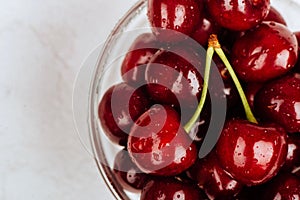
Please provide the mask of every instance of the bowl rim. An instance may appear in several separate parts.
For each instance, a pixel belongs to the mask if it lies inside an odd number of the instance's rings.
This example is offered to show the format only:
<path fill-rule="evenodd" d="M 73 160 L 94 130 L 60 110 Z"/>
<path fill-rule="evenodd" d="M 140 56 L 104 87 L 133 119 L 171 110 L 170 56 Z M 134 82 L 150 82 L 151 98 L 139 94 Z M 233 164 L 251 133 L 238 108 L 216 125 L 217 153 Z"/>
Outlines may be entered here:
<path fill-rule="evenodd" d="M 98 85 L 98 80 L 101 79 L 96 77 L 103 72 L 105 66 L 102 62 L 107 59 L 105 53 L 109 48 L 109 47 L 113 41 L 114 36 L 118 33 L 121 27 L 125 24 L 130 21 L 130 19 L 136 15 L 136 11 L 139 9 L 145 8 L 147 0 L 140 0 L 135 3 L 117 23 L 106 40 L 97 60 L 96 67 L 91 78 L 91 82 L 89 90 L 88 109 L 91 112 L 88 116 L 89 134 L 92 151 L 98 169 L 105 183 L 108 187 L 112 195 L 118 200 L 130 200 L 127 195 L 124 191 L 120 186 L 120 185 L 114 176 L 103 151 L 103 147 L 98 128 L 98 122 L 95 118 L 96 114 L 95 102 L 98 100 L 96 95 L 92 95 L 97 93 Z"/>

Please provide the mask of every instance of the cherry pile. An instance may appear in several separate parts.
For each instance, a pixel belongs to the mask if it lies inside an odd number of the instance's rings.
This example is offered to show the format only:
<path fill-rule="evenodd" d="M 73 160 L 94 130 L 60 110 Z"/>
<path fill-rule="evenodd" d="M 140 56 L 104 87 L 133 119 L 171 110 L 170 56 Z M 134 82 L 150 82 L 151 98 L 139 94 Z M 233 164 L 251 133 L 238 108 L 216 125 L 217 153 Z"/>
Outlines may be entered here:
<path fill-rule="evenodd" d="M 115 157 L 114 169 L 115 175 L 124 189 L 135 192 L 141 192 L 140 200 L 179 199 L 191 200 L 205 199 L 300 199 L 300 64 L 298 43 L 300 39 L 300 32 L 291 32 L 281 14 L 270 4 L 270 0 L 148 0 L 148 18 L 152 28 L 152 33 L 144 33 L 135 39 L 124 59 L 120 69 L 123 81 L 109 88 L 100 100 L 98 112 L 103 131 L 112 142 L 124 148 Z M 212 120 L 212 98 L 227 100 L 226 117 L 222 131 L 213 133 L 221 136 L 208 155 L 200 159 L 198 155 L 210 128 L 216 122 Z M 223 87 L 217 84 L 217 75 L 223 80 Z M 219 74 L 209 73 L 213 67 L 218 69 Z M 208 51 L 200 51 L 199 46 Z"/>

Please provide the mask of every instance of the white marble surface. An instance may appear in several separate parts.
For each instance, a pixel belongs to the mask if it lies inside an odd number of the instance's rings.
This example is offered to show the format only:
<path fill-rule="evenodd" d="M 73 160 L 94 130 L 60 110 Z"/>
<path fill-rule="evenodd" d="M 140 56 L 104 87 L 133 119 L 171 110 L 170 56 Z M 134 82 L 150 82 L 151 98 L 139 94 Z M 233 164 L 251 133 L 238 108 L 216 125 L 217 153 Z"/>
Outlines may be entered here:
<path fill-rule="evenodd" d="M 95 199 L 108 200 L 113 199 L 110 193 L 104 184 L 91 157 L 87 154 L 76 136 L 72 116 L 72 92 L 74 80 L 82 62 L 96 45 L 104 40 L 119 18 L 134 4 L 136 0 L 88 0 L 0 0 L 0 64 L 1 68 L 0 79 L 0 200 L 70 200 Z"/>

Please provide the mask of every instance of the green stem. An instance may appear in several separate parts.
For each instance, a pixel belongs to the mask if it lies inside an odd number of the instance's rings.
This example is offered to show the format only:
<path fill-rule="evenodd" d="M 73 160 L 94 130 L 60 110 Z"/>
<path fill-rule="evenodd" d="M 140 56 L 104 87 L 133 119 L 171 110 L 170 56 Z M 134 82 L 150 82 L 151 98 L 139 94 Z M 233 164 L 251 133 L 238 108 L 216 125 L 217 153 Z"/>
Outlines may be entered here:
<path fill-rule="evenodd" d="M 204 76 L 204 80 L 203 87 L 201 95 L 200 101 L 195 112 L 191 118 L 184 127 L 185 130 L 188 134 L 198 119 L 204 106 L 208 90 L 208 86 L 210 71 L 212 58 L 214 53 L 214 48 L 211 46 L 209 46 L 207 50 L 206 57 L 206 62 Z"/>
<path fill-rule="evenodd" d="M 220 47 L 219 47 L 214 48 L 214 49 L 221 59 L 225 65 L 235 84 L 239 94 L 242 101 L 243 105 L 248 121 L 252 122 L 253 123 L 258 123 L 252 112 L 246 97 L 241 85 L 232 67 L 223 51 Z"/>

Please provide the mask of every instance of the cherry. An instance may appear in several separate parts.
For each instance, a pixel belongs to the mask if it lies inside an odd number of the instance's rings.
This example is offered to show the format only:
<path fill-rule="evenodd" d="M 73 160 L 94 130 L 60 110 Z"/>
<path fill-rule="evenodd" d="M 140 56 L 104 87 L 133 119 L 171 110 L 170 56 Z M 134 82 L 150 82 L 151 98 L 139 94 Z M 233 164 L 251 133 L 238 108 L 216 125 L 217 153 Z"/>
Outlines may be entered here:
<path fill-rule="evenodd" d="M 243 184 L 251 186 L 252 185 L 257 185 L 266 182 L 276 175 L 284 163 L 287 153 L 286 134 L 283 129 L 274 125 L 263 125 L 265 126 L 255 124 L 242 120 L 230 120 L 225 125 L 216 147 L 216 152 L 222 167 L 231 174 L 234 179 Z"/>
<path fill-rule="evenodd" d="M 242 0 L 244 1 L 236 0 L 207 0 L 207 7 L 210 14 L 215 21 L 223 27 L 228 29 L 240 31 L 249 29 L 254 27 L 260 23 L 267 15 L 269 11 L 270 7 L 270 0 Z"/>
<path fill-rule="evenodd" d="M 158 103 L 172 105 L 183 110 L 183 108 L 191 109 L 195 110 L 202 90 L 203 80 L 199 70 L 199 66 L 203 65 L 201 60 L 194 61 L 199 63 L 198 65 L 194 65 L 192 60 L 193 56 L 190 55 L 186 56 L 187 53 L 182 52 L 180 55 L 167 51 L 163 51 L 154 57 L 148 65 L 146 69 L 146 80 L 148 84 L 148 92 L 153 99 Z M 193 66 L 197 66 L 197 68 Z"/>
<path fill-rule="evenodd" d="M 128 141 L 128 148 L 129 154 L 135 163 L 143 172 L 163 176 L 172 176 L 181 173 L 193 164 L 197 157 L 197 148 L 186 132 L 180 124 L 180 119 L 178 114 L 175 110 L 168 106 L 164 106 L 156 104 L 138 118 L 138 119 L 131 129 Z"/>
<path fill-rule="evenodd" d="M 197 181 L 199 187 L 203 189 L 210 198 L 211 199 L 231 199 L 242 189 L 242 185 L 236 181 L 225 172 L 221 166 L 213 150 L 209 155 L 204 158 L 199 160 L 190 168 L 188 172 L 189 176 Z"/>
<path fill-rule="evenodd" d="M 255 97 L 255 108 L 262 120 L 274 122 L 280 124 L 288 132 L 292 133 L 296 132 L 300 132 L 300 74 L 292 74 L 273 81 L 263 86 L 263 88 L 259 91 Z"/>
<path fill-rule="evenodd" d="M 202 200 L 207 199 L 203 193 L 195 184 L 187 182 L 183 182 L 173 178 L 166 178 L 162 179 L 158 179 L 149 181 L 145 187 L 143 189 L 141 195 L 140 200 Z"/>
<path fill-rule="evenodd" d="M 238 39 L 235 43 L 233 47 L 231 56 L 232 64 L 236 72 L 241 79 L 247 82 L 264 82 L 282 75 L 288 72 L 296 63 L 298 55 L 298 45 L 296 37 L 286 26 L 275 22 L 264 22 L 256 28 L 247 32 L 244 36 Z"/>
<path fill-rule="evenodd" d="M 191 36 L 196 41 L 203 46 L 206 46 L 208 42 L 209 37 L 211 34 L 220 32 L 221 28 L 218 24 L 214 22 L 206 11 L 205 9 L 203 13 L 204 15 L 204 16 L 201 21 L 196 28 L 196 29 Z"/>
<path fill-rule="evenodd" d="M 299 199 L 300 197 L 300 186 L 299 188 L 300 183 L 300 179 L 290 174 L 281 174 L 278 176 L 270 182 L 264 191 L 264 194 L 262 199 L 277 199 L 288 200 Z"/>
<path fill-rule="evenodd" d="M 294 71 L 298 73 L 300 73 L 300 61 L 299 58 L 294 68 Z M 299 42 L 297 43 L 300 44 L 300 38 L 300 32 L 294 32 L 295 35 L 297 39 L 297 40 Z M 299 44 L 298 47 L 298 56 L 300 52 L 300 45 Z"/>
<path fill-rule="evenodd" d="M 200 22 L 202 17 L 203 1 L 191 0 L 148 0 L 148 17 L 149 21 L 153 28 L 153 32 L 157 35 L 160 40 L 170 42 L 175 41 L 182 38 L 177 35 L 175 31 L 177 31 L 190 36 Z M 163 31 L 168 29 L 174 31 Z"/>
<path fill-rule="evenodd" d="M 152 33 L 144 33 L 137 37 L 132 44 L 125 57 L 122 64 L 121 68 L 121 72 L 123 80 L 129 84 L 133 86 L 141 86 L 144 82 L 145 84 L 145 75 L 144 77 L 146 65 L 153 56 L 155 53 L 159 48 L 159 43 L 158 43 L 156 38 L 155 37 Z"/>
<path fill-rule="evenodd" d="M 263 84 L 261 83 L 249 83 L 251 84 L 247 84 L 245 88 L 245 93 L 248 101 L 251 108 L 252 109 L 254 109 L 254 103 L 255 97 L 258 91 L 262 88 Z"/>
<path fill-rule="evenodd" d="M 295 135 L 290 135 L 287 140 L 288 147 L 288 151 L 285 163 L 283 167 L 283 169 L 284 171 L 296 173 L 296 172 L 300 171 L 300 135 L 298 134 L 293 134 Z"/>
<path fill-rule="evenodd" d="M 271 5 L 270 10 L 267 16 L 264 20 L 265 21 L 273 21 L 284 25 L 287 26 L 287 24 L 285 20 L 278 10 L 277 10 L 272 6 Z"/>
<path fill-rule="evenodd" d="M 115 173 L 115 176 L 124 189 L 134 192 L 143 188 L 143 187 L 151 176 L 144 173 L 132 162 L 127 150 L 123 149 L 124 150 L 119 151 L 116 156 L 114 162 L 114 167 L 113 169 Z"/>
<path fill-rule="evenodd" d="M 118 84 L 114 85 L 107 90 L 103 96 L 99 104 L 98 111 L 99 118 L 103 129 L 106 134 L 111 141 L 118 144 L 125 146 L 127 142 L 128 134 L 133 123 L 141 114 L 147 110 L 151 103 L 148 96 L 144 92 L 145 89 L 141 88 L 136 90 L 132 87 L 123 82 Z M 120 101 L 119 97 L 122 97 L 122 101 Z"/>

